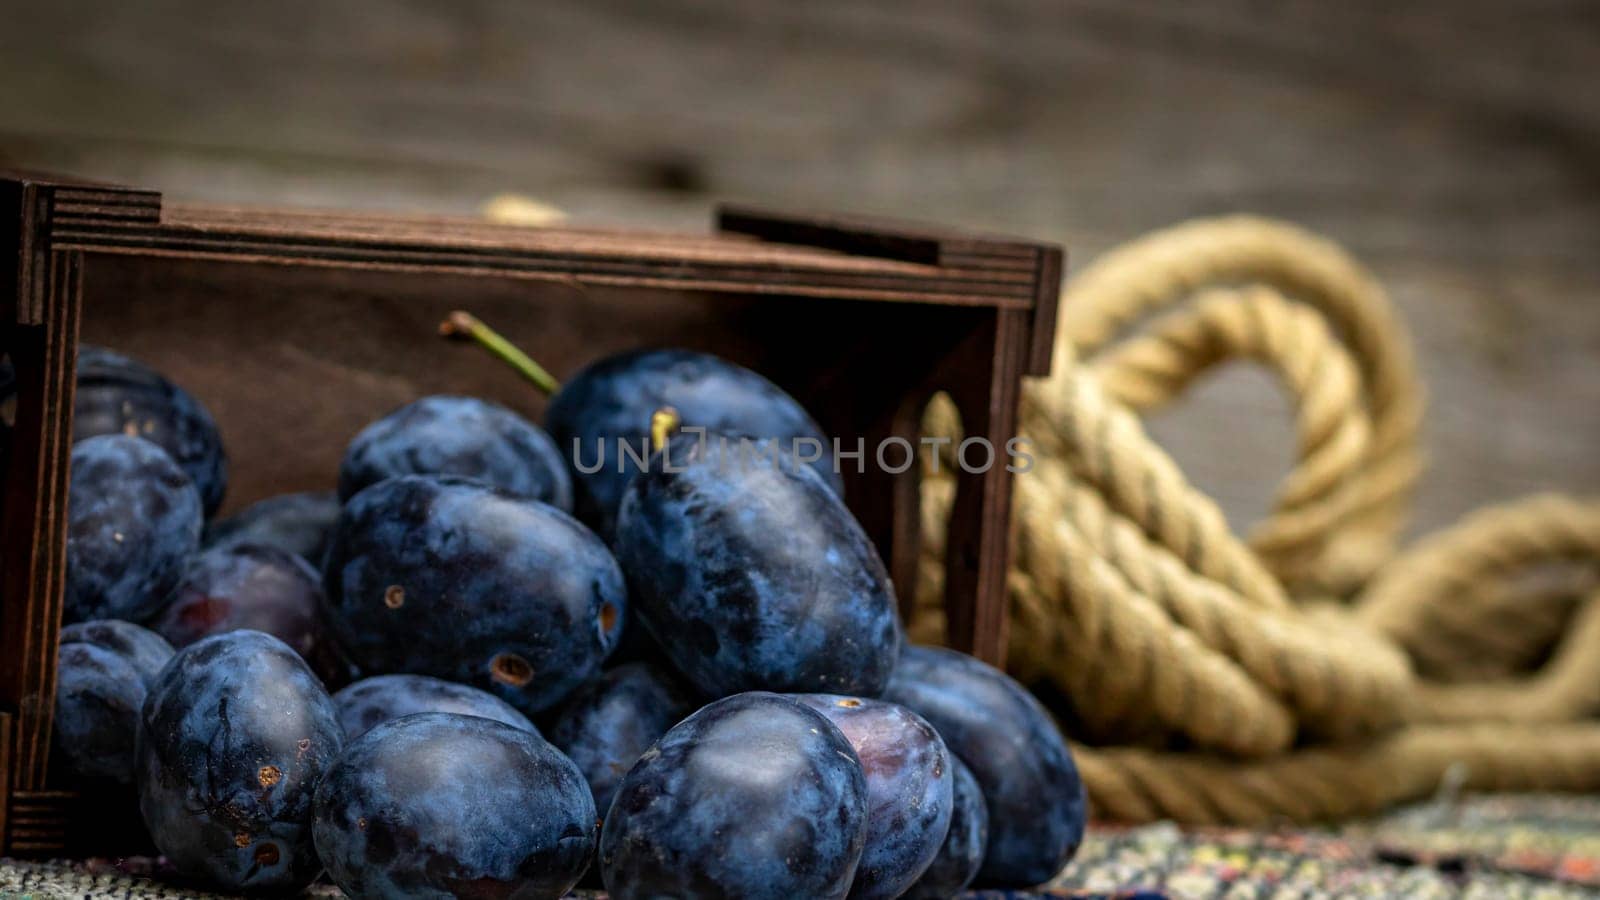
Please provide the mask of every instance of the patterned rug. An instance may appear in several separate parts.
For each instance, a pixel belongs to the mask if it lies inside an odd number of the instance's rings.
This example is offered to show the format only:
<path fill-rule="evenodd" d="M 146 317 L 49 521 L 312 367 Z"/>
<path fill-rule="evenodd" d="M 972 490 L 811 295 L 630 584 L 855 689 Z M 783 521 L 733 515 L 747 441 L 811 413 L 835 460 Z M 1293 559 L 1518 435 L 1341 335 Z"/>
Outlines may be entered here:
<path fill-rule="evenodd" d="M 973 900 L 1040 898 L 1351 898 L 1374 897 L 1459 898 L 1600 898 L 1600 797 L 1485 796 L 1412 807 L 1373 821 L 1333 830 L 1266 830 L 1182 829 L 1169 825 L 1094 828 L 1073 864 L 1046 891 L 1029 893 L 985 891 L 967 895 Z M 29 862 L 0 860 L 0 900 L 191 898 L 218 897 L 171 885 L 152 861 Z M 337 897 L 337 889 L 318 885 L 307 896 Z"/>

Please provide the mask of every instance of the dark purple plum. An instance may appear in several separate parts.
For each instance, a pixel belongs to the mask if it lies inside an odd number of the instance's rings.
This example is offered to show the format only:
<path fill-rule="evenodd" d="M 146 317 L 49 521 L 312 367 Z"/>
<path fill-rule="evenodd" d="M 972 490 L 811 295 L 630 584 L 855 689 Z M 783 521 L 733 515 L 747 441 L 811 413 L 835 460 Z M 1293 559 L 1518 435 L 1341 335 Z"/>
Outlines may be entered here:
<path fill-rule="evenodd" d="M 376 676 L 358 681 L 335 693 L 332 698 L 347 742 L 364 734 L 380 724 L 409 715 L 432 712 L 476 716 L 496 721 L 537 734 L 539 730 L 526 717 L 500 698 L 473 687 L 423 675 L 393 674 Z"/>
<path fill-rule="evenodd" d="M 108 778 L 131 785 L 133 779 L 134 746 L 139 710 L 149 688 L 128 661 L 108 650 L 93 645 L 77 643 L 59 647 L 54 748 L 77 775 L 88 778 Z"/>
<path fill-rule="evenodd" d="M 595 676 L 617 642 L 627 597 L 621 572 L 605 545 L 579 522 L 558 509 L 466 479 L 426 476 L 406 476 L 377 483 L 346 503 L 323 572 L 329 623 L 348 657 L 366 674 L 415 673 L 489 689 L 529 716 L 554 705 Z"/>
<path fill-rule="evenodd" d="M 209 548 L 245 543 L 262 544 L 278 547 L 319 566 L 341 509 L 339 498 L 332 492 L 304 492 L 278 495 L 261 500 L 226 518 L 209 523 L 204 534 L 204 545 Z"/>
<path fill-rule="evenodd" d="M 66 554 L 67 573 L 63 602 L 63 621 L 72 622 L 112 618 L 143 622 L 159 612 L 182 573 L 186 559 L 197 549 L 203 519 L 200 499 L 188 477 L 162 448 L 144 439 L 118 434 L 87 439 L 72 447 Z"/>
<path fill-rule="evenodd" d="M 718 433 L 769 439 L 808 455 L 821 454 L 811 465 L 835 494 L 842 494 L 842 483 L 833 463 L 832 444 L 812 418 L 792 397 L 757 373 L 712 355 L 678 349 L 656 349 L 627 352 L 594 362 L 574 375 L 551 400 L 545 423 L 567 461 L 574 464 L 577 514 L 608 541 L 613 534 L 617 510 L 626 487 L 640 467 L 618 447 L 624 440 L 641 456 L 647 456 L 649 425 L 653 411 L 668 406 L 677 410 L 683 425 Z M 816 442 L 795 447 L 796 439 Z"/>
<path fill-rule="evenodd" d="M 671 674 L 652 664 L 637 662 L 616 667 L 581 689 L 567 701 L 549 728 L 549 740 L 576 763 L 590 787 L 597 808 L 603 817 L 623 776 L 653 743 L 697 707 L 688 690 Z"/>
<path fill-rule="evenodd" d="M 70 625 L 62 629 L 58 657 L 54 749 L 77 775 L 86 778 L 107 778 L 130 785 L 134 779 L 134 751 L 140 710 L 151 684 L 174 651 L 160 636 L 137 625 L 119 620 L 101 620 Z"/>
<path fill-rule="evenodd" d="M 863 853 L 848 896 L 860 900 L 892 900 L 910 887 L 932 863 L 949 829 L 953 802 L 950 757 L 942 739 L 926 720 L 902 706 L 872 699 L 808 693 L 794 698 L 826 716 L 843 733 L 861 760 L 868 791 L 866 838 Z"/>
<path fill-rule="evenodd" d="M 845 898 L 861 856 L 866 831 L 867 785 L 859 760 L 844 735 L 822 715 L 787 697 L 754 691 L 714 701 L 672 728 L 635 764 L 619 786 L 603 826 L 599 856 L 605 887 L 615 900 L 658 897 L 697 898 Z"/>
<path fill-rule="evenodd" d="M 952 754 L 953 794 L 953 808 L 947 835 L 932 863 L 917 882 L 902 896 L 911 900 L 947 900 L 960 894 L 976 878 L 987 848 L 989 819 L 981 788 L 968 767 Z"/>
<path fill-rule="evenodd" d="M 571 477 L 558 447 L 544 431 L 503 406 L 477 398 L 444 395 L 421 398 L 394 411 L 365 428 L 352 440 L 341 465 L 338 486 L 339 497 L 346 501 L 367 486 L 386 479 L 406 475 L 448 475 L 475 479 L 513 494 L 551 504 L 565 511 L 573 508 Z"/>
<path fill-rule="evenodd" d="M 227 462 L 219 431 L 210 413 L 196 398 L 144 363 L 101 347 L 80 345 L 77 359 L 73 430 L 75 442 L 102 435 L 121 434 L 143 437 L 164 449 L 188 476 L 197 490 L 207 517 L 220 506 L 227 487 Z"/>
<path fill-rule="evenodd" d="M 110 650 L 130 663 L 143 681 L 150 685 L 174 654 L 174 647 L 163 637 L 151 630 L 122 620 L 107 619 L 79 622 L 63 626 L 59 635 L 59 644 L 81 643 L 89 644 Z"/>
<path fill-rule="evenodd" d="M 325 681 L 338 676 L 341 663 L 321 618 L 322 592 L 319 574 L 300 557 L 276 547 L 253 544 L 236 544 L 205 550 L 190 559 L 166 609 L 155 620 L 152 627 L 179 649 L 211 635 L 239 629 L 250 629 L 270 634 L 284 641 L 305 658 Z"/>
<path fill-rule="evenodd" d="M 876 550 L 845 506 L 812 469 L 782 454 L 751 461 L 738 446 L 711 439 L 681 453 L 669 446 L 674 464 L 666 465 L 667 452 L 653 456 L 649 470 L 634 478 L 620 506 L 614 549 L 630 583 L 637 616 L 677 668 L 706 696 L 724 696 L 747 689 L 877 696 L 885 687 L 902 642 L 894 591 Z"/>
<path fill-rule="evenodd" d="M 481 898 L 558 898 L 577 882 L 589 864 L 595 845 L 596 815 L 588 789 L 573 763 L 535 733 L 479 717 L 442 713 L 421 713 L 386 722 L 351 743 L 316 791 L 315 843 L 332 879 L 350 896 L 364 898 L 462 897 Z"/>
<path fill-rule="evenodd" d="M 280 640 L 260 632 L 239 630 L 208 637 L 178 652 L 159 675 L 142 708 L 136 755 L 140 808 L 154 843 L 180 871 L 230 891 L 295 891 L 308 885 L 320 870 L 311 835 L 313 790 L 339 753 L 342 737 L 331 700 L 302 658 Z"/>
<path fill-rule="evenodd" d="M 914 646 L 905 648 L 884 698 L 918 712 L 940 732 L 950 750 L 970 768 L 983 792 L 990 823 L 988 846 L 977 882 L 1001 886 L 1032 886 L 1048 881 L 1074 856 L 1083 836 L 1087 798 L 1068 745 L 1046 710 L 1025 688 L 999 670 L 965 654 L 941 648 Z"/>

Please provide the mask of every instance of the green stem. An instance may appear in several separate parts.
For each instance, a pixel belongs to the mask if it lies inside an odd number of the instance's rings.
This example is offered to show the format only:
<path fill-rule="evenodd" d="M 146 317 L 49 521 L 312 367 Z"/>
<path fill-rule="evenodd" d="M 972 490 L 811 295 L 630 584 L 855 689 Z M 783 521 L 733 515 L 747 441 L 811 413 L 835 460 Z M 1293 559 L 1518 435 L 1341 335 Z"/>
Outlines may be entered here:
<path fill-rule="evenodd" d="M 516 346 L 470 313 L 459 310 L 452 312 L 439 326 L 440 335 L 471 338 L 492 354 L 508 364 L 547 395 L 553 394 L 559 390 L 560 384 L 551 374 Z"/>

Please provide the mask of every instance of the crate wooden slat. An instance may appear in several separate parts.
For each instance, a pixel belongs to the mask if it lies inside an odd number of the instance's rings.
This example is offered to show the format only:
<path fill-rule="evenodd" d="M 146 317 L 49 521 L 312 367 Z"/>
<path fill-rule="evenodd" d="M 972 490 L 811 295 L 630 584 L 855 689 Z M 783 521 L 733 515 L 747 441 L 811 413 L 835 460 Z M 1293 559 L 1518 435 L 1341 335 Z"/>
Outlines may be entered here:
<path fill-rule="evenodd" d="M 10 798 L 7 826 L 8 853 L 23 856 L 59 852 L 69 844 L 69 813 L 77 795 L 70 791 L 13 791 Z"/>
<path fill-rule="evenodd" d="M 522 228 L 459 218 L 169 205 L 155 192 L 35 175 L 0 175 L 0 340 L 17 369 L 16 424 L 0 519 L 0 815 L 1 852 L 47 855 L 83 845 L 93 826 L 81 800 L 48 764 L 62 587 L 74 361 L 79 338 L 120 348 L 157 366 L 200 396 L 220 422 L 232 469 L 229 508 L 277 492 L 331 486 L 339 451 L 355 429 L 400 402 L 431 392 L 483 393 L 537 418 L 544 402 L 485 355 L 439 342 L 431 327 L 442 312 L 458 305 L 479 310 L 561 376 L 605 353 L 642 345 L 676 344 L 715 352 L 763 372 L 798 397 L 846 447 L 897 438 L 917 444 L 922 407 L 935 390 L 951 394 L 967 432 L 1002 446 L 1014 434 L 1021 377 L 1048 372 L 1063 252 L 1054 246 L 881 221 L 724 207 L 706 234 Z M 960 475 L 948 543 L 945 598 L 952 644 L 999 663 L 1005 643 L 1004 593 L 1011 473 L 1000 466 Z M 887 472 L 868 461 L 861 471 L 845 468 L 846 500 L 882 553 L 906 603 L 918 571 L 919 471 Z"/>
<path fill-rule="evenodd" d="M 59 214 L 51 222 L 50 239 L 62 251 L 159 255 L 316 265 L 426 269 L 512 277 L 568 279 L 597 284 L 924 302 L 932 297 L 950 303 L 1028 308 L 1034 305 L 1035 270 L 985 266 L 983 260 L 962 256 L 962 266 L 917 264 L 884 257 L 867 257 L 817 248 L 747 240 L 674 238 L 670 236 L 518 228 L 452 219 L 416 217 L 367 217 L 322 213 L 178 207 L 159 219 Z"/>

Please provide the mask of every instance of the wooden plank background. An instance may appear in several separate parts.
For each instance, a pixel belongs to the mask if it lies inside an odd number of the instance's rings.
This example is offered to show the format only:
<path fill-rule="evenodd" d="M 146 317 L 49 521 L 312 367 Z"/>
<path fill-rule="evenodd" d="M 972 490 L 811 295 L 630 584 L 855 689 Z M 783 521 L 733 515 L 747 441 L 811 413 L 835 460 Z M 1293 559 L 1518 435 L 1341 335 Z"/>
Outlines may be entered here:
<path fill-rule="evenodd" d="M 501 191 L 522 192 L 567 210 L 577 222 L 702 228 L 716 198 L 916 216 L 1066 242 L 1075 268 L 1115 242 L 1191 216 L 1241 210 L 1287 217 L 1344 241 L 1388 284 L 1415 332 L 1432 397 L 1427 438 L 1432 457 L 1419 506 L 1422 526 L 1440 525 L 1475 505 L 1537 489 L 1600 491 L 1600 5 L 1590 0 L 1479 0 L 1157 3 L 1114 0 L 926 0 L 916 4 L 829 0 L 646 0 L 371 2 L 171 0 L 143 3 L 3 0 L 0 20 L 0 163 L 58 169 L 165 190 L 171 199 L 470 212 Z M 1158 418 L 1154 430 L 1240 521 L 1264 508 L 1292 447 L 1285 401 L 1261 375 L 1241 369 L 1207 382 L 1190 405 Z"/>

